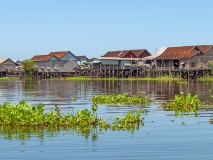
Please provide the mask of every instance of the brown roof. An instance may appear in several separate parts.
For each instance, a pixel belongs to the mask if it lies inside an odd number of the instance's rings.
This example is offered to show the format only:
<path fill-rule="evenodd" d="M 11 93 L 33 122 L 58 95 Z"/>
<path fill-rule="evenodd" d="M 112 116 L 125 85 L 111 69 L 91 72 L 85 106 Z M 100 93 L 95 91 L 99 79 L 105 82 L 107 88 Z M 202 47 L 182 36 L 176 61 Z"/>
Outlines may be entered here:
<path fill-rule="evenodd" d="M 137 57 L 142 54 L 142 53 L 146 51 L 145 49 L 140 49 L 142 50 L 132 50 L 130 51 L 136 55 L 136 57 Z"/>
<path fill-rule="evenodd" d="M 205 53 L 212 48 L 213 48 L 213 45 L 198 45 L 197 47 L 204 53 Z"/>
<path fill-rule="evenodd" d="M 76 56 L 79 60 L 85 57 L 87 59 L 89 59 L 85 56 Z"/>
<path fill-rule="evenodd" d="M 48 59 L 52 56 L 48 55 L 35 55 L 32 59 L 36 61 L 41 61 L 50 60 Z"/>
<path fill-rule="evenodd" d="M 87 62 L 93 62 L 93 59 L 88 59 Z"/>
<path fill-rule="evenodd" d="M 60 51 L 56 52 L 51 52 L 47 55 L 51 56 L 55 55 L 54 56 L 60 59 L 66 55 L 69 51 Z"/>
<path fill-rule="evenodd" d="M 123 52 L 121 51 L 109 51 L 104 55 L 101 57 L 119 57 L 119 54 Z"/>
<path fill-rule="evenodd" d="M 75 56 L 79 59 L 86 57 L 84 56 Z"/>
<path fill-rule="evenodd" d="M 200 53 L 204 54 L 203 53 L 198 47 L 194 46 L 182 46 L 178 47 L 169 47 L 159 56 L 155 58 L 157 60 L 166 59 L 164 60 L 169 59 L 184 59 L 189 58 L 199 53 Z"/>
<path fill-rule="evenodd" d="M 146 49 L 139 49 L 137 50 L 125 50 L 113 51 L 109 51 L 104 55 L 101 57 L 117 57 L 121 58 L 125 56 L 125 55 L 130 52 L 133 53 L 136 57 L 140 57 L 138 56 L 141 55 L 144 51 L 145 53 Z"/>

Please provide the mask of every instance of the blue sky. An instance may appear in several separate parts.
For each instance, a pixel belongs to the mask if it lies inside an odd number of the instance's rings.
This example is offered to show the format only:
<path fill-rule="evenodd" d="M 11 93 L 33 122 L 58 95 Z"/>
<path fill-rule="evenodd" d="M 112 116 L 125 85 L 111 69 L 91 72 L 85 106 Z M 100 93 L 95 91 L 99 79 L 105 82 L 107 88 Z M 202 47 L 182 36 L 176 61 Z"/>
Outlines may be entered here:
<path fill-rule="evenodd" d="M 200 45 L 205 44 L 213 44 L 213 8 L 213 0 L 0 0 L 0 58 L 10 58 L 14 60 L 20 60 L 29 59 L 38 54 L 47 54 L 52 51 L 64 51 L 69 50 L 76 55 L 85 55 L 89 58 L 102 56 L 108 51 L 116 50 L 135 49 L 146 49 L 152 54 L 161 47 L 170 46 Z"/>

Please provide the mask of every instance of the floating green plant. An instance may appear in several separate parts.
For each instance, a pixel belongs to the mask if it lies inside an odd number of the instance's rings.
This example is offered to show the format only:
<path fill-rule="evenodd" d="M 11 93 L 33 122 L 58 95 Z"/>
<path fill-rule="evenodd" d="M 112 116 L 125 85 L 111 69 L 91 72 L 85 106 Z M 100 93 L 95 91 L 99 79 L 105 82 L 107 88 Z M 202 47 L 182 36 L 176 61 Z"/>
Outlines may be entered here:
<path fill-rule="evenodd" d="M 133 105 L 148 105 L 150 103 L 150 99 L 146 96 L 142 94 L 139 96 L 130 96 L 126 93 L 122 94 L 117 93 L 117 94 L 108 95 L 100 94 L 102 95 L 97 95 L 92 97 L 92 102 L 99 104 L 116 104 Z"/>
<path fill-rule="evenodd" d="M 169 76 L 164 76 L 152 78 L 150 77 L 148 78 L 136 77 L 120 78 L 122 77 L 117 78 L 119 77 L 104 77 L 106 78 L 100 77 L 102 78 L 98 77 L 94 77 L 80 76 L 72 76 L 72 77 L 56 78 L 52 78 L 50 79 L 57 80 L 71 80 L 75 81 L 80 80 L 80 81 L 89 80 L 113 80 L 111 81 L 118 80 L 123 80 L 132 81 L 136 80 L 147 81 L 170 81 L 168 80 L 177 81 L 182 80 L 182 78 L 180 78 Z"/>
<path fill-rule="evenodd" d="M 0 77 L 0 81 L 13 80 L 18 80 L 18 78 L 12 77 Z"/>
<path fill-rule="evenodd" d="M 204 77 L 200 77 L 195 80 L 202 81 L 209 82 L 213 81 L 213 77 L 206 76 Z"/>
<path fill-rule="evenodd" d="M 197 115 L 197 111 L 201 109 L 201 102 L 198 98 L 198 95 L 191 96 L 191 94 L 186 94 L 186 95 L 182 92 L 181 91 L 180 95 L 175 95 L 174 100 L 171 101 L 173 102 L 165 102 L 163 106 L 164 106 L 164 110 L 170 110 L 175 111 L 175 113 L 176 117 L 179 113 L 180 112 L 184 113 L 189 112 L 194 112 L 196 116 Z"/>
<path fill-rule="evenodd" d="M 135 129 L 138 130 L 139 130 L 139 126 L 143 125 L 143 118 L 141 118 L 141 114 L 145 112 L 141 109 L 136 110 L 138 111 L 131 110 L 133 111 L 128 112 L 126 116 L 122 117 L 118 116 L 112 121 L 112 129 L 114 130 L 118 129 L 116 130 L 131 130 L 133 133 Z"/>
<path fill-rule="evenodd" d="M 212 117 L 209 121 L 210 124 L 213 124 L 213 120 Z"/>
<path fill-rule="evenodd" d="M 98 118 L 97 114 L 98 106 L 94 102 L 92 105 L 91 110 L 86 109 L 82 110 L 78 110 L 71 114 L 66 113 L 61 113 L 59 106 L 55 106 L 54 110 L 50 110 L 49 112 L 45 112 L 44 104 L 39 104 L 35 106 L 30 105 L 24 101 L 20 101 L 17 105 L 16 103 L 13 104 L 6 102 L 0 106 L 0 127 L 4 129 L 7 125 L 6 130 L 10 126 L 15 129 L 16 128 L 20 132 L 23 130 L 25 133 L 27 128 L 33 129 L 39 133 L 43 130 L 48 131 L 48 130 L 52 131 L 65 130 L 72 130 L 77 132 L 77 134 L 88 136 L 93 129 L 97 128 L 101 129 L 100 130 L 102 134 L 104 129 L 105 130 L 109 129 L 114 130 L 130 130 L 133 132 L 134 130 L 139 128 L 139 126 L 143 124 L 143 119 L 141 116 L 144 112 L 141 108 L 136 111 L 131 111 L 126 114 L 123 118 L 118 116 L 115 120 L 113 119 L 111 123 L 103 119 L 103 117 Z M 29 138 L 29 134 L 25 135 L 20 134 L 20 138 Z M 8 137 L 13 137 L 9 128 L 8 133 Z"/>
<path fill-rule="evenodd" d="M 177 83 L 182 85 L 187 84 L 188 84 L 188 81 L 184 80 L 181 80 L 177 81 Z"/>

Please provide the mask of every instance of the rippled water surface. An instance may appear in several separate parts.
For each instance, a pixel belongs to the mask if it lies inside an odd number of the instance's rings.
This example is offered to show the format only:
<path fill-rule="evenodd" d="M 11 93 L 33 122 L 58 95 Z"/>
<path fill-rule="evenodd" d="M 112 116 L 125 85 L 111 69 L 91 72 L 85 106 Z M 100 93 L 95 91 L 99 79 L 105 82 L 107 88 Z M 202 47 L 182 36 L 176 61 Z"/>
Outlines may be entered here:
<path fill-rule="evenodd" d="M 95 81 L 61 81 L 45 80 L 36 82 L 28 81 L 0 81 L 0 97 L 1 103 L 5 102 L 16 103 L 23 99 L 32 104 L 44 103 L 47 110 L 51 108 L 58 103 L 61 111 L 70 113 L 77 109 L 91 108 L 91 102 L 90 100 L 93 95 L 119 93 L 127 93 L 130 95 L 137 95 L 144 94 L 157 101 L 146 107 L 148 113 L 143 115 L 145 125 L 134 131 L 115 131 L 109 130 L 101 132 L 97 129 L 91 129 L 90 135 L 82 135 L 72 130 L 51 130 L 39 131 L 32 129 L 26 130 L 25 134 L 20 134 L 20 130 L 13 128 L 1 127 L 0 138 L 0 159 L 22 160 L 25 159 L 35 160 L 40 159 L 92 159 L 106 159 L 127 160 L 144 159 L 191 159 L 196 160 L 213 159 L 213 129 L 213 125 L 209 124 L 209 119 L 213 117 L 213 111 L 200 110 L 197 118 L 193 114 L 188 116 L 182 115 L 175 117 L 173 112 L 169 111 L 165 111 L 159 106 L 162 102 L 169 100 L 182 91 L 185 93 L 198 94 L 200 100 L 212 102 L 211 96 L 213 92 L 213 84 L 208 82 L 191 82 L 187 84 L 181 85 L 176 82 L 166 81 Z M 108 119 L 114 116 L 123 115 L 127 112 L 141 106 L 127 106 L 99 105 L 98 115 Z"/>

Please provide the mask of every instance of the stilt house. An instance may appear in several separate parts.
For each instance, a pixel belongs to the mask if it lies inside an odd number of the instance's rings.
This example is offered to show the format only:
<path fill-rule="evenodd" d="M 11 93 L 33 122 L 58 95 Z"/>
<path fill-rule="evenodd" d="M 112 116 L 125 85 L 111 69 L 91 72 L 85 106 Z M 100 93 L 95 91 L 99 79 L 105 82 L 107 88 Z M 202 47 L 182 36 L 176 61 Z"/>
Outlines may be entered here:
<path fill-rule="evenodd" d="M 77 63 L 78 59 L 72 52 L 68 51 L 60 51 L 58 52 L 51 52 L 47 55 L 36 55 L 31 59 L 35 60 L 35 64 L 38 70 L 38 72 L 60 72 L 67 73 L 74 72 L 75 67 L 79 66 L 78 65 Z"/>
<path fill-rule="evenodd" d="M 153 57 L 155 58 L 151 59 L 154 63 L 154 65 L 155 69 L 166 70 L 183 70 L 192 69 L 194 70 L 199 69 L 197 70 L 204 69 L 209 69 L 211 63 L 213 59 L 213 45 L 196 45 L 194 46 L 186 46 L 172 47 L 168 47 L 166 48 L 159 54 L 157 56 L 153 55 Z"/>
<path fill-rule="evenodd" d="M 101 62 L 100 62 L 102 66 L 108 66 L 115 67 L 119 67 L 119 69 L 125 69 L 134 66 L 140 66 L 141 61 L 142 63 L 141 59 L 147 56 L 148 56 L 152 55 L 145 49 L 139 49 L 137 50 L 125 50 L 113 51 L 109 51 L 104 55 L 98 58 Z"/>

